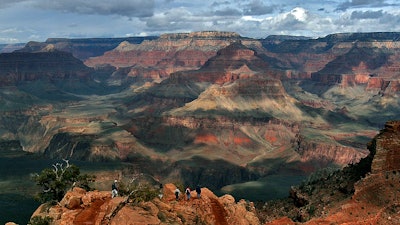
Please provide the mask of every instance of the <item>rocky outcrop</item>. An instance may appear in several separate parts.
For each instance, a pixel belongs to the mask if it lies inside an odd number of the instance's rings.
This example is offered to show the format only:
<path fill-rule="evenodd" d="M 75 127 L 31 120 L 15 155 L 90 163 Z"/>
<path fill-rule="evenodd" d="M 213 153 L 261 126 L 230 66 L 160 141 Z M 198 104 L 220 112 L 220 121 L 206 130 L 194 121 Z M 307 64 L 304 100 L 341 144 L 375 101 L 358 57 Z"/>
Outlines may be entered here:
<path fill-rule="evenodd" d="M 371 167 L 371 173 L 375 174 L 376 173 L 383 173 L 400 170 L 400 151 L 398 150 L 400 146 L 400 121 L 390 121 L 385 124 L 385 128 L 374 138 L 370 144 L 371 154 L 373 154 L 374 159 L 373 159 Z"/>
<path fill-rule="evenodd" d="M 321 174 L 319 178 L 314 180 L 299 187 L 292 188 L 291 195 L 293 202 L 289 201 L 263 206 L 269 210 L 270 216 L 276 207 L 286 207 L 286 216 L 289 215 L 293 221 L 303 222 L 300 224 L 330 224 L 334 223 L 343 224 L 396 224 L 400 222 L 400 216 L 398 212 L 399 206 L 397 197 L 400 193 L 396 185 L 400 182 L 399 174 L 400 172 L 399 154 L 400 144 L 400 121 L 388 121 L 384 129 L 370 142 L 369 146 L 370 154 L 358 163 L 347 167 L 340 171 L 326 174 Z M 277 220 L 272 219 L 265 224 L 278 224 L 276 223 L 284 218 Z"/>
<path fill-rule="evenodd" d="M 75 188 L 66 194 L 62 200 L 55 206 L 50 207 L 45 204 L 41 206 L 33 213 L 32 217 L 38 216 L 43 217 L 47 216 L 53 218 L 52 224 L 84 224 L 88 223 L 95 224 L 129 224 L 133 225 L 146 224 L 195 224 L 199 223 L 225 225 L 223 224 L 256 225 L 260 224 L 255 212 L 253 203 L 242 200 L 236 202 L 232 196 L 228 195 L 218 197 L 206 188 L 202 188 L 201 198 L 197 198 L 194 190 L 191 194 L 193 198 L 186 200 L 183 193 L 178 201 L 175 200 L 174 190 L 177 188 L 172 184 L 165 184 L 162 192 L 162 199 L 156 198 L 150 201 L 135 203 L 136 199 L 131 199 L 127 196 L 112 198 L 110 191 L 95 191 L 87 192 L 79 188 Z"/>

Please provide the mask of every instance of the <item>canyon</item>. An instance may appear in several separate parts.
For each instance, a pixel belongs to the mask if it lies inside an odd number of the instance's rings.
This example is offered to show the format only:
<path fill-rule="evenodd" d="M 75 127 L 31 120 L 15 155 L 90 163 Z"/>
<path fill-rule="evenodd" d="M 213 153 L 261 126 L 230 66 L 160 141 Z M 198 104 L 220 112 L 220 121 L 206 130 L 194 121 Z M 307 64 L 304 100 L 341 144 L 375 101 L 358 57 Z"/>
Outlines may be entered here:
<path fill-rule="evenodd" d="M 118 178 L 128 178 L 134 174 L 149 174 L 164 183 L 180 182 L 192 185 L 201 184 L 211 191 L 253 201 L 263 201 L 286 196 L 290 187 L 314 172 L 327 168 L 336 170 L 355 163 L 368 156 L 367 144 L 389 120 L 398 119 L 399 101 L 399 33 L 360 33 L 334 34 L 316 39 L 273 36 L 262 39 L 250 39 L 231 32 L 204 31 L 199 32 L 162 35 L 158 37 L 115 39 L 50 39 L 42 43 L 29 42 L 25 47 L 13 52 L 0 54 L 0 146 L 13 151 L 23 151 L 54 160 L 68 159 L 80 162 L 118 162 L 123 169 L 98 178 L 99 183 Z M 276 175 L 290 178 L 284 185 L 279 179 L 270 180 Z M 263 189 L 255 194 L 252 190 L 254 182 Z"/>
<path fill-rule="evenodd" d="M 160 188 L 155 182 L 149 184 L 160 195 L 147 201 L 139 201 L 139 196 L 125 195 L 119 197 L 111 198 L 111 191 L 86 191 L 78 187 L 72 188 L 59 203 L 53 206 L 47 203 L 43 204 L 33 213 L 32 218 L 51 218 L 52 224 L 155 224 L 239 224 L 243 225 L 250 224 L 256 225 L 263 224 L 267 225 L 292 224 L 350 224 L 396 224 L 400 222 L 399 207 L 396 197 L 399 193 L 397 186 L 400 180 L 398 175 L 400 166 L 398 159 L 400 155 L 400 121 L 389 121 L 381 131 L 368 143 L 369 155 L 358 162 L 347 166 L 343 169 L 319 175 L 299 186 L 292 186 L 289 198 L 267 202 L 261 207 L 256 207 L 254 203 L 243 199 L 237 200 L 232 196 L 227 194 L 218 197 L 206 187 L 201 188 L 201 196 L 196 196 L 195 191 L 191 191 L 192 199 L 180 196 L 177 200 L 173 191 L 178 187 L 171 183 L 166 184 Z M 137 187 L 136 191 L 141 191 L 140 187 Z M 141 181 L 142 186 L 147 182 Z"/>

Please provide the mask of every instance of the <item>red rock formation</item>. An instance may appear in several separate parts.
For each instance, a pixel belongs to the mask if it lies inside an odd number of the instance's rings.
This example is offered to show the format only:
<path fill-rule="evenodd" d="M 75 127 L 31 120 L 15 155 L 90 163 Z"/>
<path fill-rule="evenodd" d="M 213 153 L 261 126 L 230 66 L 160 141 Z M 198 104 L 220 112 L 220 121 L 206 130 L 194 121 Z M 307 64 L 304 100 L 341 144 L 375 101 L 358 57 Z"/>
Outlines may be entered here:
<path fill-rule="evenodd" d="M 194 32 L 192 33 L 170 34 L 161 35 L 160 38 L 152 41 L 145 41 L 140 44 L 132 44 L 128 42 L 122 42 L 118 47 L 111 51 L 107 52 L 102 56 L 97 57 L 93 57 L 85 61 L 85 64 L 92 67 L 97 67 L 98 65 L 109 64 L 118 68 L 131 67 L 131 70 L 128 75 L 131 76 L 143 75 L 140 70 L 145 68 L 159 74 L 156 77 L 164 79 L 171 73 L 179 71 L 198 69 L 210 58 L 216 55 L 217 51 L 229 45 L 233 42 L 243 39 L 243 43 L 249 46 L 256 46 L 256 48 L 261 48 L 261 44 L 257 40 L 253 40 L 240 37 L 238 34 L 229 32 Z"/>
<path fill-rule="evenodd" d="M 327 166 L 332 163 L 335 163 L 339 165 L 344 165 L 356 163 L 362 158 L 368 155 L 367 151 L 364 149 L 357 149 L 353 147 L 349 147 L 340 145 L 336 145 L 314 142 L 304 141 L 300 141 L 298 148 L 295 150 L 301 155 L 301 161 L 306 162 L 311 162 L 312 165 L 316 167 L 310 171 L 314 171 L 319 168 L 323 168 Z"/>
<path fill-rule="evenodd" d="M 31 216 L 49 216 L 53 219 L 53 223 L 62 225 L 77 224 L 96 224 L 101 225 L 105 224 L 118 225 L 122 224 L 131 225 L 154 224 L 195 224 L 200 222 L 208 224 L 224 225 L 228 224 L 249 225 L 258 225 L 259 221 L 255 213 L 254 204 L 241 200 L 237 203 L 231 195 L 225 195 L 219 198 L 206 188 L 202 188 L 201 198 L 197 199 L 195 191 L 191 193 L 193 197 L 189 200 L 184 199 L 183 193 L 179 201 L 175 200 L 174 190 L 177 188 L 172 184 L 166 184 L 164 186 L 162 199 L 157 198 L 147 202 L 142 202 L 138 204 L 133 204 L 125 197 L 121 197 L 111 198 L 111 193 L 107 191 L 97 191 L 87 192 L 79 188 L 74 188 L 72 191 L 68 192 L 58 205 L 49 207 L 45 204 L 40 206 Z"/>
<path fill-rule="evenodd" d="M 99 65 L 107 63 L 116 67 L 126 67 L 136 65 L 140 65 L 146 67 L 167 65 L 169 66 L 174 65 L 178 67 L 183 66 L 190 68 L 196 68 L 203 64 L 209 58 L 215 54 L 220 49 L 230 44 L 234 40 L 241 38 L 233 33 L 224 33 L 214 32 L 210 33 L 204 32 L 194 32 L 196 33 L 184 34 L 169 34 L 161 35 L 160 38 L 152 41 L 145 41 L 137 45 L 126 42 L 122 42 L 115 50 L 107 52 L 102 56 L 86 60 L 86 64 L 93 67 Z"/>
<path fill-rule="evenodd" d="M 346 87 L 367 84 L 366 90 L 372 90 L 391 95 L 397 93 L 399 89 L 397 84 L 398 82 L 400 68 L 399 61 L 400 56 L 398 52 L 399 47 L 397 42 L 390 42 L 384 41 L 380 42 L 376 41 L 376 42 L 356 42 L 349 51 L 327 63 L 325 67 L 317 72 L 312 73 L 311 78 L 315 81 L 320 82 L 326 85 L 333 85 L 337 84 Z M 387 88 L 391 82 L 394 82 L 389 89 Z"/>
<path fill-rule="evenodd" d="M 400 123 L 397 121 L 392 121 L 385 124 L 385 128 L 381 132 L 381 133 L 374 138 L 372 145 L 374 145 L 374 157 L 371 168 L 371 173 L 380 173 L 393 171 L 400 170 L 400 150 L 399 152 L 400 146 Z"/>

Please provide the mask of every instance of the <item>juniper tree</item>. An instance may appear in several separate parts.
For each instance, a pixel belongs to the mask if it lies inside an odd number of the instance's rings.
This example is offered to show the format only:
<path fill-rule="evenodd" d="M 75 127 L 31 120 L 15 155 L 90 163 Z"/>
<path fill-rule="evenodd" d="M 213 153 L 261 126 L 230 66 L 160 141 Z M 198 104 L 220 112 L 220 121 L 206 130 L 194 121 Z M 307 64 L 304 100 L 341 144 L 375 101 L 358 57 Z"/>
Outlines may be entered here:
<path fill-rule="evenodd" d="M 63 197 L 68 189 L 74 186 L 78 186 L 90 191 L 90 183 L 94 182 L 95 176 L 85 174 L 81 175 L 79 167 L 72 164 L 69 164 L 69 160 L 62 160 L 66 163 L 57 163 L 52 165 L 52 168 L 47 168 L 42 170 L 40 174 L 34 174 L 31 178 L 35 181 L 37 185 L 42 187 L 44 189 L 39 193 L 38 193 L 37 197 L 41 202 L 54 201 L 60 201 Z"/>

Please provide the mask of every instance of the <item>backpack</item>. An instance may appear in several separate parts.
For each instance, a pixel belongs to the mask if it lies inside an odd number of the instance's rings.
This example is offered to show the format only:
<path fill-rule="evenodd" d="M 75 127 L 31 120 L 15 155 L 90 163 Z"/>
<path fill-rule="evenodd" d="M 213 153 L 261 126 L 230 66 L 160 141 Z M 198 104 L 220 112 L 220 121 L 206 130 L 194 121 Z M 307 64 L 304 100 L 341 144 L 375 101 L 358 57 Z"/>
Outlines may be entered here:
<path fill-rule="evenodd" d="M 186 194 L 190 194 L 190 189 L 188 187 L 186 190 Z"/>

